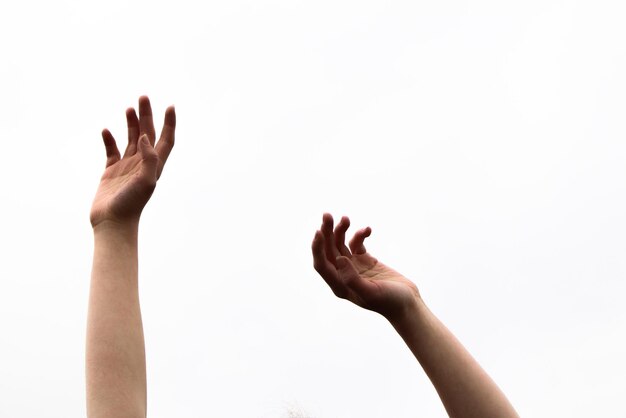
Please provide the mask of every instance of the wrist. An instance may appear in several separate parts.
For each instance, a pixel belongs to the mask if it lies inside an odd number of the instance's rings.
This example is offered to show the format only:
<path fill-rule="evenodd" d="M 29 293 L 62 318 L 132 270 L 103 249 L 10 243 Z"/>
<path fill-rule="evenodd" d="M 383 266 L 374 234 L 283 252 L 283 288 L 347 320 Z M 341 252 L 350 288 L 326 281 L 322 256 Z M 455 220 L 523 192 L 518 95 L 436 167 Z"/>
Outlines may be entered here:
<path fill-rule="evenodd" d="M 416 294 L 409 303 L 406 304 L 402 310 L 392 317 L 388 317 L 386 318 L 397 331 L 402 334 L 408 330 L 413 329 L 414 323 L 425 315 L 428 309 L 425 303 L 419 294 Z"/>
<path fill-rule="evenodd" d="M 127 239 L 136 240 L 138 235 L 139 218 L 136 220 L 126 221 L 122 222 L 110 220 L 106 220 L 98 222 L 92 225 L 93 232 L 95 237 L 109 237 L 113 236 Z"/>

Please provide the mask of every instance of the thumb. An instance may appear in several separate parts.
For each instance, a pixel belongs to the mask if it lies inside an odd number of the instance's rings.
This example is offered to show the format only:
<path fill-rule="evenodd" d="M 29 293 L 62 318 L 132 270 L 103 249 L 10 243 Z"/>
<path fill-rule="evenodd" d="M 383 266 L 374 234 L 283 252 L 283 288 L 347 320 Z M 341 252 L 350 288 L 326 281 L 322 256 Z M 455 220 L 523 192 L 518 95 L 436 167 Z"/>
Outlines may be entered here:
<path fill-rule="evenodd" d="M 343 256 L 338 256 L 335 261 L 336 261 L 336 264 L 339 269 L 342 270 L 348 269 L 350 264 L 351 264 L 347 257 Z"/>
<path fill-rule="evenodd" d="M 156 151 L 149 142 L 147 135 L 143 134 L 139 139 L 139 152 L 144 164 L 146 170 L 151 173 L 156 171 L 158 161 L 158 157 Z"/>
<path fill-rule="evenodd" d="M 350 287 L 352 281 L 353 282 L 359 279 L 359 275 L 356 269 L 352 263 L 346 256 L 340 256 L 336 258 L 336 265 L 338 269 L 339 276 L 342 282 Z"/>
<path fill-rule="evenodd" d="M 351 261 L 346 256 L 340 256 L 335 259 L 338 270 L 338 274 L 341 281 L 356 293 L 360 295 L 366 294 L 372 290 L 371 288 L 373 285 L 369 280 L 362 278 Z"/>

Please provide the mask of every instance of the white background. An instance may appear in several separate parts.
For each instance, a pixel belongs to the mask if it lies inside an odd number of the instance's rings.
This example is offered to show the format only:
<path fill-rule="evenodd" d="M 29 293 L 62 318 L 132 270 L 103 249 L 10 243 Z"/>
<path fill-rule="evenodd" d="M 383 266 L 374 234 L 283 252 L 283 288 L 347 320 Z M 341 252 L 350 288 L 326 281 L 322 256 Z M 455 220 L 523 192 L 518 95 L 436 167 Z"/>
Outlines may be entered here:
<path fill-rule="evenodd" d="M 151 97 L 159 130 L 165 106 L 175 103 L 178 116 L 177 143 L 142 221 L 140 240 L 140 289 L 146 337 L 150 417 L 286 417 L 298 411 L 313 418 L 442 417 L 446 414 L 432 386 L 406 347 L 385 319 L 335 298 L 313 269 L 309 244 L 324 212 L 350 215 L 355 226 L 372 225 L 369 251 L 416 282 L 429 307 L 447 324 L 499 384 L 523 417 L 625 417 L 626 335 L 626 198 L 626 8 L 621 1 L 470 1 L 386 2 L 350 1 L 93 2 L 88 1 L 4 1 L 0 7 L 0 417 L 84 417 L 84 342 L 92 243 L 88 212 L 106 159 L 99 131 L 108 126 L 123 147 L 126 134 L 124 112 L 143 93 Z"/>

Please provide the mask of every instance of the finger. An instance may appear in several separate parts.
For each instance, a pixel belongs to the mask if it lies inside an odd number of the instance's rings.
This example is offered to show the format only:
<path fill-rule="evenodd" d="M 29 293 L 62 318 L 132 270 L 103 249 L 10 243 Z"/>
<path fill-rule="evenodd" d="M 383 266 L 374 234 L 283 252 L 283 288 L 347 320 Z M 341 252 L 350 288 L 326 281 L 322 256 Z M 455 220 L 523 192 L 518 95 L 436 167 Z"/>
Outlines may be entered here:
<path fill-rule="evenodd" d="M 366 227 L 356 232 L 351 240 L 350 240 L 349 244 L 352 254 L 366 254 L 366 249 L 364 245 L 364 240 L 371 235 L 371 227 Z"/>
<path fill-rule="evenodd" d="M 344 285 L 352 290 L 363 299 L 367 299 L 368 295 L 377 290 L 377 286 L 372 282 L 360 276 L 350 259 L 344 256 L 342 256 L 337 258 L 336 262 L 339 279 L 342 283 Z"/>
<path fill-rule="evenodd" d="M 156 173 L 158 161 L 158 157 L 155 150 L 150 144 L 148 139 L 145 134 L 139 138 L 138 145 L 140 155 L 142 159 L 142 168 L 141 166 L 142 175 L 146 179 L 155 184 L 156 186 Z"/>
<path fill-rule="evenodd" d="M 336 246 L 333 231 L 333 220 L 332 215 L 326 212 L 323 216 L 323 223 L 322 221 L 321 231 L 324 237 L 324 241 L 326 254 L 327 259 L 334 265 L 336 259 L 340 254 Z"/>
<path fill-rule="evenodd" d="M 110 131 L 108 129 L 104 129 L 102 132 L 103 141 L 105 146 L 107 160 L 106 161 L 106 168 L 113 164 L 120 160 L 120 153 L 117 147 L 116 142 Z"/>
<path fill-rule="evenodd" d="M 174 105 L 167 108 L 165 114 L 165 118 L 163 128 L 161 132 L 160 138 L 156 146 L 156 152 L 159 158 L 157 173 L 157 179 L 161 174 L 164 166 L 174 145 L 175 139 L 176 115 Z"/>
<path fill-rule="evenodd" d="M 323 233 L 317 230 L 312 243 L 312 249 L 314 265 L 315 269 L 330 287 L 334 294 L 340 297 L 344 297 L 346 294 L 346 290 L 339 278 L 336 268 L 328 259 L 326 255 L 325 240 Z"/>
<path fill-rule="evenodd" d="M 134 155 L 137 151 L 137 143 L 140 133 L 139 124 L 139 120 L 137 116 L 136 112 L 134 108 L 129 108 L 126 110 L 126 114 L 128 133 L 128 144 L 124 156 L 130 156 Z"/>
<path fill-rule="evenodd" d="M 340 254 L 344 256 L 350 256 L 351 254 L 349 248 L 345 244 L 345 236 L 346 232 L 350 225 L 350 221 L 348 217 L 344 216 L 336 226 L 334 231 L 335 245 Z"/>
<path fill-rule="evenodd" d="M 140 135 L 146 134 L 148 138 L 150 145 L 154 146 L 155 142 L 155 131 L 154 127 L 152 111 L 151 107 L 150 102 L 147 96 L 141 96 L 139 99 L 139 119 Z"/>

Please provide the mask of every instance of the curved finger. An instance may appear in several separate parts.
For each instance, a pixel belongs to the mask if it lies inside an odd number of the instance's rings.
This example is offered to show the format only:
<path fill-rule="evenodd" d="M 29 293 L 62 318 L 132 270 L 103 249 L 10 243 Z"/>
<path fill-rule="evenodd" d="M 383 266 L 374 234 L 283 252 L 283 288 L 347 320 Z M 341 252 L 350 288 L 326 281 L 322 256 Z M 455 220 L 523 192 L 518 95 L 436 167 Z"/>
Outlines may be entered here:
<path fill-rule="evenodd" d="M 150 143 L 153 147 L 155 143 L 155 131 L 154 127 L 152 111 L 150 102 L 148 96 L 141 96 L 139 99 L 139 119 L 140 135 L 146 134 Z"/>
<path fill-rule="evenodd" d="M 337 225 L 334 230 L 335 245 L 340 254 L 344 256 L 350 256 L 351 254 L 349 248 L 345 244 L 345 236 L 346 232 L 350 225 L 350 221 L 348 217 L 343 216 L 340 221 Z"/>
<path fill-rule="evenodd" d="M 135 109 L 131 107 L 126 110 L 126 114 L 128 134 L 128 142 L 126 150 L 123 156 L 130 156 L 134 155 L 137 151 L 137 142 L 140 134 L 139 121 Z"/>
<path fill-rule="evenodd" d="M 346 294 L 346 290 L 341 281 L 335 267 L 328 259 L 326 255 L 325 240 L 324 234 L 319 229 L 315 234 L 312 244 L 312 249 L 314 265 L 315 269 L 330 287 L 334 294 L 340 297 L 344 297 Z"/>
<path fill-rule="evenodd" d="M 156 145 L 156 151 L 159 158 L 159 162 L 157 174 L 159 178 L 165 164 L 174 145 L 175 140 L 176 115 L 174 106 L 171 106 L 166 109 L 164 123 L 158 143 Z"/>
<path fill-rule="evenodd" d="M 371 227 L 366 227 L 356 232 L 351 240 L 350 240 L 349 244 L 352 254 L 366 254 L 366 249 L 364 245 L 364 240 L 371 235 Z"/>
<path fill-rule="evenodd" d="M 340 254 L 335 244 L 333 229 L 333 220 L 332 215 L 326 212 L 323 216 L 321 231 L 324 237 L 324 245 L 327 259 L 334 265 L 336 259 Z"/>
<path fill-rule="evenodd" d="M 102 136 L 105 147 L 107 160 L 106 161 L 106 168 L 113 164 L 120 160 L 120 153 L 117 147 L 116 142 L 110 131 L 107 129 L 102 130 Z"/>

